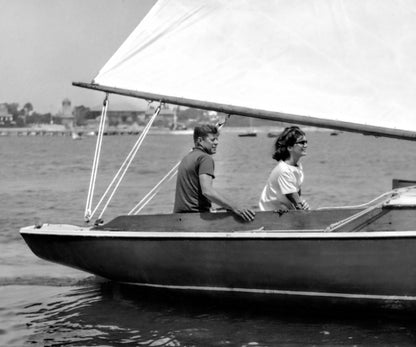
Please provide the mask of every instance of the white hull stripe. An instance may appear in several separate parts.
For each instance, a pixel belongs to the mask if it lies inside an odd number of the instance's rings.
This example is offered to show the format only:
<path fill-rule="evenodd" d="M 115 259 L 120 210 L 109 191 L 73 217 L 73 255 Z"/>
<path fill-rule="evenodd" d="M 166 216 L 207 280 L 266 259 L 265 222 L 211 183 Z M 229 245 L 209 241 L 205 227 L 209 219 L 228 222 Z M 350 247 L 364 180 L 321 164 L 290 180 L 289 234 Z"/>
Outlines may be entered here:
<path fill-rule="evenodd" d="M 66 225 L 61 228 L 56 225 L 46 226 L 38 229 L 33 227 L 28 227 L 20 229 L 21 234 L 60 236 L 94 237 L 101 238 L 134 238 L 138 239 L 145 238 L 171 238 L 185 239 L 192 238 L 201 239 L 208 238 L 221 239 L 226 238 L 231 239 L 235 238 L 252 239 L 265 239 L 294 238 L 299 239 L 308 238 L 317 238 L 321 239 L 330 238 L 400 238 L 416 237 L 416 231 L 386 231 L 364 232 L 325 232 L 322 230 L 291 230 L 279 231 L 275 230 L 261 231 L 254 230 L 223 232 L 180 232 L 168 231 L 164 232 L 146 231 L 108 231 L 92 230 L 89 228 L 83 228 L 74 226 L 70 228 Z"/>
<path fill-rule="evenodd" d="M 303 291 L 278 290 L 266 289 L 235 288 L 221 287 L 195 286 L 164 285 L 143 283 L 121 282 L 130 285 L 134 285 L 144 287 L 156 288 L 199 291 L 216 292 L 231 292 L 253 294 L 289 295 L 294 296 L 322 297 L 333 298 L 360 299 L 377 300 L 400 301 L 416 301 L 416 296 L 407 296 L 385 295 L 356 294 L 340 293 L 315 292 Z"/>

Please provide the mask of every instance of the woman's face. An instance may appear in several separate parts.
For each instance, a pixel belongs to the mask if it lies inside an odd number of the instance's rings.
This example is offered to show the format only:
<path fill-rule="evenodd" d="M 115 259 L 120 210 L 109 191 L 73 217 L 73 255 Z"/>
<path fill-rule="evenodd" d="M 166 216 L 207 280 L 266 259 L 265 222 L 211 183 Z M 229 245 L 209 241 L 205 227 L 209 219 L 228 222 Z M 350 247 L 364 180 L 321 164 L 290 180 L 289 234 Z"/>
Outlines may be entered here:
<path fill-rule="evenodd" d="M 308 146 L 307 141 L 305 136 L 300 136 L 295 143 L 290 149 L 289 151 L 293 157 L 293 158 L 298 160 L 300 158 L 306 155 L 307 153 L 307 148 Z"/>

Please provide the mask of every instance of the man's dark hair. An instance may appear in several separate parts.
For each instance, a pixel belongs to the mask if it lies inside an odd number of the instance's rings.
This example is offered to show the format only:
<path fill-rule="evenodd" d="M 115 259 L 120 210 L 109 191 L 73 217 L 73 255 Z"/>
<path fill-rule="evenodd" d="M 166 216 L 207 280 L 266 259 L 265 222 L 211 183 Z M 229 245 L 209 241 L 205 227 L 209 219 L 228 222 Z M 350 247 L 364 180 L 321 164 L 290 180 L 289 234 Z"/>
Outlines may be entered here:
<path fill-rule="evenodd" d="M 204 139 L 210 134 L 214 134 L 215 135 L 219 133 L 218 127 L 216 125 L 208 124 L 202 124 L 202 125 L 195 126 L 193 135 L 194 143 L 196 143 L 198 138 L 200 137 Z"/>

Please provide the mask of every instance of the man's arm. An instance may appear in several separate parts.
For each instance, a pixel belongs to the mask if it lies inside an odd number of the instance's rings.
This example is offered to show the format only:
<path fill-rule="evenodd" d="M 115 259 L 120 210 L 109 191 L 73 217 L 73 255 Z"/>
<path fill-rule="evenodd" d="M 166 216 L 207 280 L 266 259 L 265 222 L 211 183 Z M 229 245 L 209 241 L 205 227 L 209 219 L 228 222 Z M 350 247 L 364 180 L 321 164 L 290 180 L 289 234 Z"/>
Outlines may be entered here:
<path fill-rule="evenodd" d="M 199 181 L 201 186 L 202 194 L 208 199 L 212 202 L 221 206 L 231 211 L 246 221 L 250 221 L 254 220 L 255 213 L 251 209 L 240 208 L 235 206 L 225 197 L 213 187 L 213 179 L 211 175 L 205 174 L 201 174 L 199 177 Z"/>

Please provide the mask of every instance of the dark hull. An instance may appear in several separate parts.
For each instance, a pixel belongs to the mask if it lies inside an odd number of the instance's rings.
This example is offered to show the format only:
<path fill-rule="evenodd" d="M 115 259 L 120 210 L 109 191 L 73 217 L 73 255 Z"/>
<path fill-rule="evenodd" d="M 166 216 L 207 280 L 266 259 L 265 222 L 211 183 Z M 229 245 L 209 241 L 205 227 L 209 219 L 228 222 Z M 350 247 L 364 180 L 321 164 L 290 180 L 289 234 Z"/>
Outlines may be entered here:
<path fill-rule="evenodd" d="M 61 234 L 51 225 L 36 231 L 22 230 L 22 235 L 34 253 L 44 259 L 83 270 L 116 281 L 148 286 L 190 290 L 236 292 L 271 295 L 272 294 L 378 300 L 395 300 L 416 301 L 416 210 L 412 208 L 374 211 L 371 223 L 365 225 L 360 221 L 353 227 L 360 230 L 354 232 L 344 229 L 339 232 L 323 232 L 324 227 L 355 211 L 349 210 L 338 210 L 288 213 L 281 216 L 275 213 L 258 213 L 253 224 L 241 223 L 227 213 L 207 214 L 189 214 L 119 217 L 100 228 L 69 231 L 68 227 Z M 297 227 L 291 230 L 288 225 Z M 394 231 L 391 223 L 397 227 Z"/>
<path fill-rule="evenodd" d="M 199 287 L 206 290 L 229 290 L 261 292 L 274 291 L 278 294 L 318 295 L 343 296 L 353 295 L 366 296 L 416 296 L 416 263 L 415 258 L 416 238 L 398 240 L 389 238 L 376 240 L 366 239 L 323 240 L 319 239 L 309 240 L 258 240 L 144 239 L 114 238 L 37 236 L 24 236 L 34 253 L 45 259 L 81 269 L 116 281 L 134 283 L 183 287 Z"/>

